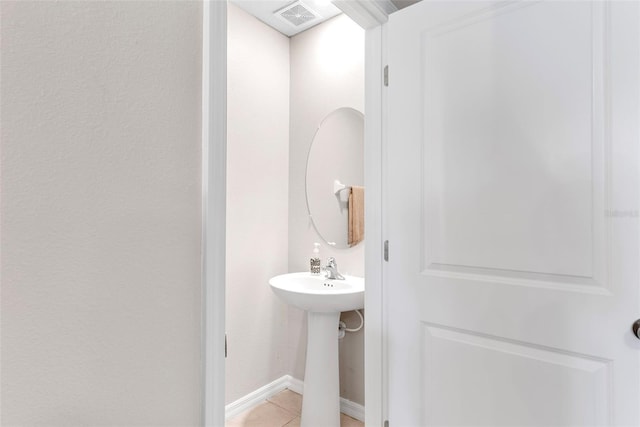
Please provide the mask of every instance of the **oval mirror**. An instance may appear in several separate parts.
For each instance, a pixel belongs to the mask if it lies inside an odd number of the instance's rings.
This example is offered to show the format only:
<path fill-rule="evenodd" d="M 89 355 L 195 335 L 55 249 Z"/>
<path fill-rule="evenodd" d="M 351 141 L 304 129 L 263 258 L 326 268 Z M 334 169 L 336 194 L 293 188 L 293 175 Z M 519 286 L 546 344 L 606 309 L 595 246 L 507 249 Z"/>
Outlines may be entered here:
<path fill-rule="evenodd" d="M 327 244 L 337 248 L 349 248 L 360 242 L 364 236 L 364 222 L 363 201 L 363 193 L 364 173 L 363 168 L 364 146 L 364 114 L 352 108 L 344 107 L 333 111 L 325 117 L 317 129 L 310 148 L 307 160 L 305 188 L 308 212 L 314 227 L 318 234 Z M 352 190 L 356 202 L 351 202 L 351 217 L 349 200 Z M 358 225 L 353 224 L 362 224 L 358 232 Z M 348 237 L 351 231 L 353 238 Z"/>

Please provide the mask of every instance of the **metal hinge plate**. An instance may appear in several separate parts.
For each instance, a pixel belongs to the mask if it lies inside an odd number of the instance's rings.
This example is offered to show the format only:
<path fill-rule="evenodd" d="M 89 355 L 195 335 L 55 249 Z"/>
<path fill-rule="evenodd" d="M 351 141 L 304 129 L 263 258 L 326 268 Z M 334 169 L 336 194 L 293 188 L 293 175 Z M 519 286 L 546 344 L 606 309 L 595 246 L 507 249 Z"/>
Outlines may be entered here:
<path fill-rule="evenodd" d="M 388 262 L 389 260 L 389 241 L 385 239 L 384 244 L 383 255 L 384 261 Z"/>
<path fill-rule="evenodd" d="M 384 86 L 387 87 L 389 86 L 389 67 L 387 64 L 384 68 Z"/>

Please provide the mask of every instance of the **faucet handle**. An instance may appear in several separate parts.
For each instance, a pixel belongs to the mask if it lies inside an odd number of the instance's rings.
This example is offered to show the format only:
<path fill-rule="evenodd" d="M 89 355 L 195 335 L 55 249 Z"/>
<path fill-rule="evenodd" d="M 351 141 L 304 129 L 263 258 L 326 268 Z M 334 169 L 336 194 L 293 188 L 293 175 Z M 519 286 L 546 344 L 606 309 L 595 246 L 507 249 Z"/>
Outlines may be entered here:
<path fill-rule="evenodd" d="M 335 268 L 337 265 L 336 261 L 334 257 L 329 257 L 327 260 L 327 267 Z"/>

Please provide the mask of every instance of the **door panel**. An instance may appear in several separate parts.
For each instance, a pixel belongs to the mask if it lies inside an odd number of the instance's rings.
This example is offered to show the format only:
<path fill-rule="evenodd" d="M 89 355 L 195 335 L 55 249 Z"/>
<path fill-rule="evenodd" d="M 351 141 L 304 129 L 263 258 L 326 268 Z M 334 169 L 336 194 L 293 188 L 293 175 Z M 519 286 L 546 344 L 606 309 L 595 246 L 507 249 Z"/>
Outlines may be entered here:
<path fill-rule="evenodd" d="M 429 425 L 476 425 L 483 420 L 495 426 L 513 426 L 515 420 L 521 425 L 540 426 L 563 425 L 606 425 L 610 405 L 607 387 L 609 380 L 610 361 L 533 345 L 509 341 L 464 331 L 423 324 L 423 349 L 425 370 L 422 387 L 425 392 L 425 404 L 423 417 Z"/>
<path fill-rule="evenodd" d="M 392 250 L 385 271 L 387 309 L 389 380 L 389 418 L 392 425 L 640 425 L 640 342 L 632 336 L 630 326 L 640 315 L 639 234 L 639 67 L 639 4 L 632 2 L 422 2 L 391 15 L 388 27 L 389 40 L 387 232 Z"/>
<path fill-rule="evenodd" d="M 585 278 L 593 275 L 593 207 L 601 202 L 601 177 L 592 175 L 592 163 L 602 164 L 603 134 L 599 131 L 603 128 L 602 98 L 592 99 L 593 79 L 602 84 L 601 63 L 591 56 L 593 42 L 602 43 L 601 9 L 594 18 L 599 27 L 593 41 L 591 6 L 586 3 L 517 4 L 454 20 L 422 33 L 423 82 L 423 128 L 425 221 L 426 269 L 438 266 L 438 271 L 457 271 L 457 267 L 485 268 L 489 274 L 501 276 L 501 270 Z M 575 29 L 565 35 L 568 24 Z M 490 241 L 492 251 L 483 250 Z"/>

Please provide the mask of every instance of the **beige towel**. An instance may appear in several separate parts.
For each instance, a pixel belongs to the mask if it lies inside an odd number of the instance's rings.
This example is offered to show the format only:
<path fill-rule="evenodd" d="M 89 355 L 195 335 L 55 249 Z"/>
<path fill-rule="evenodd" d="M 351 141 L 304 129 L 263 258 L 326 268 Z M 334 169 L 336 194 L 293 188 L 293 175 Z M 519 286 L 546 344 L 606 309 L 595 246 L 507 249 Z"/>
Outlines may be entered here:
<path fill-rule="evenodd" d="M 348 205 L 348 244 L 350 247 L 356 245 L 364 239 L 364 187 L 352 186 L 349 196 Z"/>

